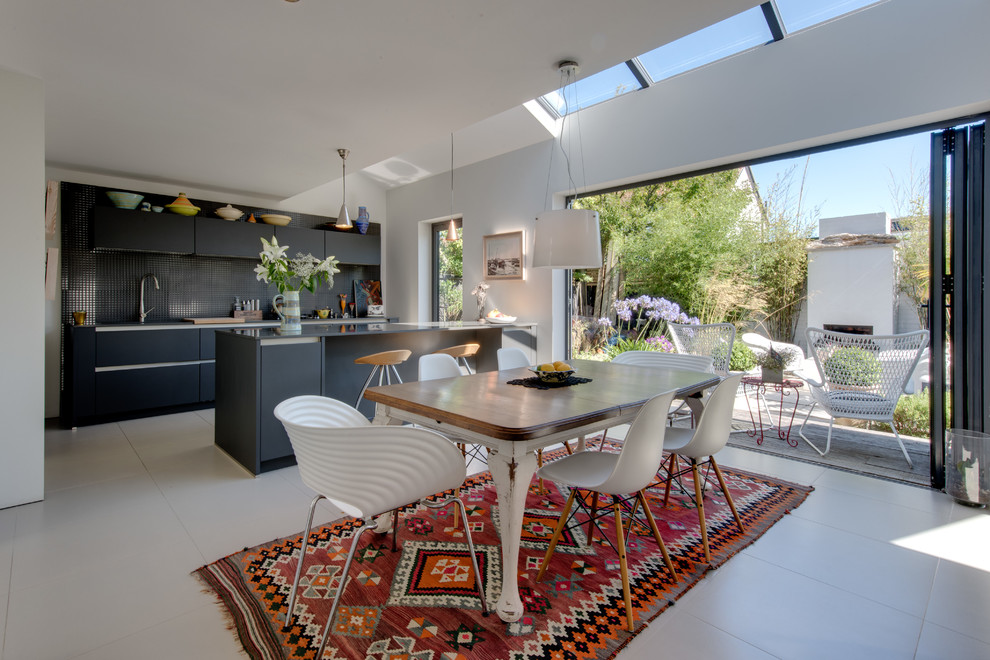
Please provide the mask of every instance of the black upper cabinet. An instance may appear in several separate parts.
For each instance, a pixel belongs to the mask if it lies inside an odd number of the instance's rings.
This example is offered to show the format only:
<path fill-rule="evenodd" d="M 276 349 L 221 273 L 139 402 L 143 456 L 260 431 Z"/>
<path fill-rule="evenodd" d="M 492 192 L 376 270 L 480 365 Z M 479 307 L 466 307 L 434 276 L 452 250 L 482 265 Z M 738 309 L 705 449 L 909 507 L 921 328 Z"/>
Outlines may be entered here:
<path fill-rule="evenodd" d="M 333 255 L 341 264 L 376 265 L 381 265 L 381 254 L 380 235 L 370 235 L 352 234 L 340 232 L 325 231 L 325 249 L 327 255 Z"/>
<path fill-rule="evenodd" d="M 274 235 L 274 226 L 258 223 L 233 222 L 215 218 L 195 217 L 195 253 L 201 255 L 240 257 L 257 259 L 262 249 L 260 237 L 270 241 Z"/>
<path fill-rule="evenodd" d="M 94 248 L 191 254 L 194 250 L 194 218 L 175 214 L 146 212 L 134 210 L 98 206 L 93 208 L 93 234 Z"/>
<path fill-rule="evenodd" d="M 324 238 L 325 231 L 305 228 L 285 226 L 277 226 L 274 231 L 280 246 L 290 246 L 286 253 L 290 258 L 295 257 L 297 253 L 310 254 L 319 259 L 324 259 L 326 255 L 325 251 Z"/>

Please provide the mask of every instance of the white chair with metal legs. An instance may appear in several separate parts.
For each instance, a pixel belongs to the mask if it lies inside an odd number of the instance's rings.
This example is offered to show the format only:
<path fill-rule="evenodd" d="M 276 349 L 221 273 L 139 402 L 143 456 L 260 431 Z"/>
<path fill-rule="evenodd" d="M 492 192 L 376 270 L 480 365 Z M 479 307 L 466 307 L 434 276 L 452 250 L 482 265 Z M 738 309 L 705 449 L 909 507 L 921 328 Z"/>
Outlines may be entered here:
<path fill-rule="evenodd" d="M 446 354 L 456 359 L 463 367 L 466 371 L 467 375 L 473 374 L 474 372 L 468 361 L 468 358 L 476 356 L 480 348 L 480 344 L 476 343 L 468 343 L 454 346 L 438 350 L 433 353 Z"/>
<path fill-rule="evenodd" d="M 502 348 L 497 350 L 498 371 L 502 371 L 519 368 L 523 368 L 531 366 L 528 356 L 521 349 L 512 347 Z"/>
<path fill-rule="evenodd" d="M 498 349 L 497 354 L 498 367 L 499 371 L 521 368 L 525 368 L 531 366 L 528 356 L 521 349 L 512 347 Z M 543 449 L 537 449 L 537 461 L 538 467 L 543 467 Z M 573 452 L 568 441 L 563 441 L 563 445 L 568 454 L 572 454 Z M 538 487 L 541 494 L 545 492 L 544 484 L 542 479 L 538 479 Z"/>
<path fill-rule="evenodd" d="M 672 391 L 655 396 L 645 404 L 631 425 L 620 453 L 580 452 L 560 459 L 541 468 L 537 473 L 540 477 L 570 487 L 570 492 L 550 541 L 536 579 L 542 579 L 560 536 L 571 517 L 570 512 L 575 502 L 584 510 L 583 500 L 575 497 L 579 491 L 588 491 L 611 496 L 616 532 L 616 550 L 619 556 L 628 631 L 633 631 L 633 616 L 626 555 L 625 530 L 623 524 L 621 503 L 630 499 L 636 499 L 631 515 L 641 506 L 673 581 L 677 582 L 676 573 L 654 518 L 647 504 L 645 490 L 653 480 L 660 465 L 664 449 L 665 419 L 674 395 Z M 605 516 L 592 509 L 589 525 L 596 525 L 596 517 Z M 598 496 L 592 494 L 591 501 L 597 503 Z M 593 536 L 589 533 L 589 544 Z"/>
<path fill-rule="evenodd" d="M 318 650 L 314 657 L 322 658 L 338 606 L 348 582 L 348 572 L 363 532 L 375 527 L 373 518 L 418 501 L 434 509 L 454 503 L 464 516 L 464 505 L 458 497 L 452 496 L 438 502 L 428 502 L 424 498 L 459 487 L 467 475 L 462 455 L 450 441 L 435 431 L 407 426 L 374 426 L 357 410 L 340 401 L 319 396 L 307 395 L 287 399 L 276 406 L 274 413 L 285 428 L 294 451 L 303 483 L 318 494 L 311 501 L 286 615 L 286 626 L 291 621 L 316 505 L 322 499 L 327 499 L 345 513 L 361 520 L 349 549 Z M 470 530 L 464 529 L 482 610 L 487 615 L 487 601 Z"/>
<path fill-rule="evenodd" d="M 678 353 L 685 354 L 704 355 L 712 358 L 714 372 L 723 376 L 729 373 L 733 345 L 736 333 L 735 326 L 730 323 L 695 325 L 687 324 L 668 323 L 667 327 L 673 343 Z"/>
<path fill-rule="evenodd" d="M 912 376 L 919 361 L 926 355 L 929 342 L 929 332 L 925 330 L 893 335 L 858 335 L 808 328 L 806 332 L 808 347 L 818 369 L 820 381 L 803 375 L 810 390 L 813 402 L 799 430 L 799 436 L 822 456 L 829 452 L 834 421 L 838 417 L 884 422 L 890 425 L 908 466 L 914 467 L 912 461 L 895 427 L 893 415 L 901 395 L 913 391 Z M 820 449 L 811 442 L 803 432 L 816 405 L 822 407 L 830 417 L 825 449 Z"/>
<path fill-rule="evenodd" d="M 456 359 L 449 354 L 439 353 L 435 353 L 421 356 L 419 360 L 419 380 L 424 381 L 448 378 L 457 378 L 463 375 Z M 465 458 L 473 458 L 487 465 L 487 452 L 483 447 L 469 443 L 465 443 L 459 438 L 453 437 Z M 455 526 L 457 525 L 455 516 Z"/>
<path fill-rule="evenodd" d="M 634 350 L 622 352 L 614 358 L 611 363 L 654 368 L 664 368 L 681 369 L 713 373 L 713 361 L 711 357 L 699 355 L 659 352 L 661 351 L 643 351 Z M 686 404 L 682 399 L 668 412 L 668 422 L 672 423 L 679 417 L 687 417 L 691 415 L 691 411 L 685 410 Z M 602 434 L 599 450 L 603 449 L 607 436 L 608 428 Z"/>
<path fill-rule="evenodd" d="M 670 453 L 667 469 L 664 507 L 668 502 L 672 480 L 689 473 L 692 477 L 706 563 L 711 560 L 704 506 L 704 489 L 710 475 L 708 470 L 703 475 L 699 468 L 708 464 L 716 476 L 720 487 L 740 530 L 744 532 L 744 527 L 713 454 L 724 448 L 730 435 L 733 406 L 742 375 L 738 374 L 726 378 L 715 387 L 693 429 L 674 427 L 668 428 L 664 449 Z M 682 469 L 678 467 L 678 456 L 689 461 L 689 467 Z"/>

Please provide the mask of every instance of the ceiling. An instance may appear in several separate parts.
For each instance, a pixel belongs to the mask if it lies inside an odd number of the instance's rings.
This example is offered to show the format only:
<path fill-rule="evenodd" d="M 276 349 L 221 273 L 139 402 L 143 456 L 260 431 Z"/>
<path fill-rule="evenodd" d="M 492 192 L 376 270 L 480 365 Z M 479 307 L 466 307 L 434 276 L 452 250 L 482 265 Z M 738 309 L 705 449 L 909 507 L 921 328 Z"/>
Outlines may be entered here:
<path fill-rule="evenodd" d="M 754 0 L 502 0 L 496 3 L 477 0 L 299 0 L 170 0 L 166 2 L 123 0 L 4 0 L 0 25 L 0 67 L 41 78 L 45 84 L 46 160 L 51 166 L 286 199 L 339 179 L 341 168 L 337 147 L 349 148 L 348 173 L 361 170 L 384 186 L 400 185 L 449 169 L 451 131 L 457 134 L 458 167 L 547 138 L 546 130 L 520 105 L 560 86 L 555 64 L 562 59 L 578 59 L 582 75 L 592 74 L 750 7 Z"/>

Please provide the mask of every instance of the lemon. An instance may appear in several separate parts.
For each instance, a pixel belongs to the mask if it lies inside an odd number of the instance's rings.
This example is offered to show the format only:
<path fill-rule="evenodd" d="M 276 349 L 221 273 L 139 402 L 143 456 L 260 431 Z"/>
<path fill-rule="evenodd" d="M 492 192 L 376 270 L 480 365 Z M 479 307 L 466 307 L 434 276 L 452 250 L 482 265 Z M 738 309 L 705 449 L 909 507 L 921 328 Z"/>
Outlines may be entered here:
<path fill-rule="evenodd" d="M 561 361 L 556 361 L 553 365 L 556 371 L 568 371 L 572 368 L 566 363 Z"/>
<path fill-rule="evenodd" d="M 548 372 L 556 371 L 554 364 L 548 363 L 539 365 L 538 371 L 550 371 Z"/>

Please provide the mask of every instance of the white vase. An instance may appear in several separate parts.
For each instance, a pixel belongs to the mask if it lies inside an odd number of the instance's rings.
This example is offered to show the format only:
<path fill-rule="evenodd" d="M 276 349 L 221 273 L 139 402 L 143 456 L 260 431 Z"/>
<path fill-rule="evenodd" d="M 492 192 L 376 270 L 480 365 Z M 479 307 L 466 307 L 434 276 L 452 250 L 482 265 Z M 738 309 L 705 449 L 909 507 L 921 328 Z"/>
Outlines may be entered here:
<path fill-rule="evenodd" d="M 299 291 L 290 290 L 282 294 L 277 294 L 273 299 L 273 307 L 281 322 L 280 329 L 280 334 L 301 334 L 301 316 L 299 298 Z"/>

